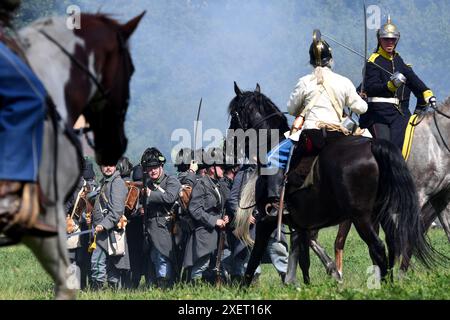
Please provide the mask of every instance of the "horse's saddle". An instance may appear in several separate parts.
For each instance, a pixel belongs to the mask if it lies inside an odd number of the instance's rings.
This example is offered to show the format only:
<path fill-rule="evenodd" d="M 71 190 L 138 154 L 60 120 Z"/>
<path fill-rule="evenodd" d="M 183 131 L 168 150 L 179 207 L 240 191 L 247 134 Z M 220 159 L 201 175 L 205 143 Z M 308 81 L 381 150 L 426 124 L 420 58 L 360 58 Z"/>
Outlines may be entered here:
<path fill-rule="evenodd" d="M 335 131 L 330 131 L 313 129 L 303 131 L 301 135 L 295 151 L 292 158 L 290 168 L 292 168 L 288 174 L 288 183 L 287 192 L 290 193 L 312 186 L 317 178 L 317 173 L 315 169 L 320 152 L 328 145 L 336 141 L 345 137 L 343 134 Z"/>
<path fill-rule="evenodd" d="M 300 189 L 303 189 L 311 186 L 314 184 L 315 178 L 314 169 L 317 164 L 318 156 L 308 156 L 302 158 L 296 167 L 288 173 L 288 177 L 287 194 L 292 193 Z"/>
<path fill-rule="evenodd" d="M 19 241 L 22 235 L 26 234 L 45 237 L 48 236 L 53 236 L 57 234 L 57 229 L 42 222 L 38 218 L 40 210 L 38 192 L 38 187 L 36 183 L 26 183 L 6 181 L 0 181 L 0 233 L 4 233 L 10 238 L 11 242 L 4 245 L 15 243 Z"/>

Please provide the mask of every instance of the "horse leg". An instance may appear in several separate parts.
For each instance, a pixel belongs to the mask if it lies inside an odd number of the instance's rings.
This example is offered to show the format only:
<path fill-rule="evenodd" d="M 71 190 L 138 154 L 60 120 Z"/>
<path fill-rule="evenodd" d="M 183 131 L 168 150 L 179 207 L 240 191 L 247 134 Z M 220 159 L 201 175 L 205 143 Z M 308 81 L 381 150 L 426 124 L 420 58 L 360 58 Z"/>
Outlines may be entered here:
<path fill-rule="evenodd" d="M 335 250 L 335 258 L 337 270 L 340 277 L 342 280 L 343 272 L 343 251 L 347 237 L 351 228 L 351 222 L 352 221 L 349 220 L 345 221 L 339 225 L 338 233 L 336 237 L 334 246 Z"/>
<path fill-rule="evenodd" d="M 76 290 L 79 286 L 79 271 L 69 268 L 70 267 L 66 246 L 66 234 L 65 225 L 62 223 L 56 224 L 56 212 L 52 220 L 50 209 L 48 211 L 45 215 L 45 222 L 58 226 L 58 235 L 53 237 L 45 238 L 29 237 L 31 236 L 24 237 L 23 241 L 32 251 L 42 266 L 55 282 L 55 299 L 62 300 L 75 299 L 76 295 Z M 65 221 L 62 217 L 59 221 Z"/>
<path fill-rule="evenodd" d="M 332 276 L 333 278 L 339 282 L 342 280 L 342 279 L 338 271 L 335 263 L 331 258 L 326 252 L 324 248 L 319 244 L 317 240 L 318 236 L 318 230 L 314 230 L 309 232 L 310 240 L 310 247 L 313 251 L 319 258 L 322 263 L 326 269 L 327 274 Z"/>
<path fill-rule="evenodd" d="M 310 260 L 309 250 L 310 242 L 310 237 L 307 230 L 298 230 L 298 236 L 299 258 L 299 265 L 302 271 L 304 283 L 306 284 L 310 284 L 310 278 L 309 274 Z"/>
<path fill-rule="evenodd" d="M 268 219 L 266 220 L 261 220 L 256 223 L 256 230 L 255 241 L 247 266 L 244 276 L 244 285 L 248 287 L 252 282 L 255 272 L 260 263 L 264 253 L 266 250 L 271 233 L 275 230 L 276 226 L 276 222 Z"/>
<path fill-rule="evenodd" d="M 297 282 L 296 275 L 297 263 L 299 260 L 299 251 L 298 236 L 298 232 L 294 229 L 292 229 L 292 231 L 290 239 L 290 247 L 288 261 L 287 271 L 285 279 L 285 284 L 294 284 L 294 286 Z"/>
<path fill-rule="evenodd" d="M 380 270 L 381 279 L 384 280 L 387 274 L 387 260 L 385 248 L 384 244 L 375 231 L 372 223 L 369 219 L 359 218 L 353 220 L 353 222 L 358 233 L 363 240 L 367 245 L 369 249 L 369 253 L 374 264 L 378 266 Z"/>
<path fill-rule="evenodd" d="M 386 225 L 383 222 L 382 226 L 385 233 L 385 239 L 388 250 L 388 270 L 389 278 L 392 283 L 393 279 L 393 269 L 398 256 L 399 256 L 398 251 L 397 241 L 398 241 L 393 234 L 389 232 Z M 376 226 L 379 226 L 379 224 L 376 224 L 375 228 L 377 228 L 376 233 L 379 234 L 379 230 Z"/>

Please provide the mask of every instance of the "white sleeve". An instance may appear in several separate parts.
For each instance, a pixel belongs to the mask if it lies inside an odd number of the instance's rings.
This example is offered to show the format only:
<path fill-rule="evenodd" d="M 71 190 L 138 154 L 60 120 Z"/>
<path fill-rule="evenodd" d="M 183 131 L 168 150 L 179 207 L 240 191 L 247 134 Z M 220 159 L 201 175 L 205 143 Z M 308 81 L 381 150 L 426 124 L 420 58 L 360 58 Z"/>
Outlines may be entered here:
<path fill-rule="evenodd" d="M 304 94 L 306 87 L 305 82 L 301 80 L 300 79 L 291 95 L 287 104 L 287 109 L 290 115 L 297 116 L 300 114 L 304 101 Z"/>
<path fill-rule="evenodd" d="M 345 105 L 349 107 L 351 111 L 352 111 L 358 114 L 362 114 L 366 112 L 368 108 L 367 104 L 358 94 L 355 87 L 351 81 L 347 79 L 346 98 Z"/>

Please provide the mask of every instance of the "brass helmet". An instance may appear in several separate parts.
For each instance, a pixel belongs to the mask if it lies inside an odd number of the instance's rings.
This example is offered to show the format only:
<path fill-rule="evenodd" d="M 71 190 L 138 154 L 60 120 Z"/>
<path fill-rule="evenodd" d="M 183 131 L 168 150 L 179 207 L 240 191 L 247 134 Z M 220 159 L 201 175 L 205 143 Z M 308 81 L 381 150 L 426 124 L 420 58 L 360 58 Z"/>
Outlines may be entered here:
<path fill-rule="evenodd" d="M 327 42 L 321 38 L 321 34 L 319 30 L 313 30 L 313 41 L 311 45 L 309 50 L 310 60 L 310 64 L 315 67 L 319 66 L 323 67 L 327 65 L 332 58 L 332 52 L 331 48 Z"/>
<path fill-rule="evenodd" d="M 397 44 L 400 38 L 400 32 L 399 32 L 397 27 L 391 22 L 391 18 L 389 14 L 387 20 L 387 21 L 377 32 L 377 37 L 379 42 L 381 38 L 395 38 L 396 40 L 396 44 Z"/>

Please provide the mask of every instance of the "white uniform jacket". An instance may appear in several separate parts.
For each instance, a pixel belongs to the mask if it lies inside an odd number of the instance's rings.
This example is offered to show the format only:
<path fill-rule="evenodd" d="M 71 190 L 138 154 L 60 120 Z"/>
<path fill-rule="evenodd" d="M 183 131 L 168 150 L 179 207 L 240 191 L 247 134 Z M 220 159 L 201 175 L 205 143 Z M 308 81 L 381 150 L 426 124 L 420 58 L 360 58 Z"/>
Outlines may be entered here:
<path fill-rule="evenodd" d="M 321 83 L 319 86 L 316 75 L 316 71 L 321 71 L 323 76 L 324 81 L 333 92 L 340 111 L 342 116 L 342 111 L 345 106 L 349 107 L 352 111 L 358 114 L 366 113 L 368 107 L 366 102 L 357 94 L 356 89 L 352 82 L 347 78 L 335 73 L 329 67 L 317 67 L 322 70 L 315 70 L 312 74 L 302 77 L 298 82 L 288 101 L 287 106 L 289 114 L 297 117 L 304 109 L 314 97 L 318 89 L 320 93 L 314 104 L 306 113 L 303 129 L 318 129 L 317 124 L 320 121 L 333 124 L 340 124 L 341 122 L 327 92 Z"/>

